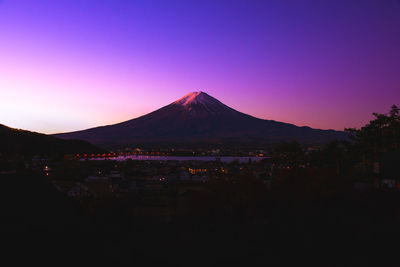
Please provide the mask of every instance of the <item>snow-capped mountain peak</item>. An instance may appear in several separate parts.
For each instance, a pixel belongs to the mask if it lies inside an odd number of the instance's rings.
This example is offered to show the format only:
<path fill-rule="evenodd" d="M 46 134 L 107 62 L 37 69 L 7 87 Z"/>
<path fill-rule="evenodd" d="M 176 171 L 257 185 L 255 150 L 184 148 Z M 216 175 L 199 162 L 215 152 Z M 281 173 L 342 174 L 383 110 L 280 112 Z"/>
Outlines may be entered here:
<path fill-rule="evenodd" d="M 201 91 L 193 92 L 188 94 L 183 97 L 172 103 L 173 106 L 177 106 L 184 109 L 192 114 L 200 115 L 201 114 L 219 114 L 229 112 L 229 113 L 233 111 L 228 107 L 213 97 Z"/>
<path fill-rule="evenodd" d="M 206 93 L 199 91 L 190 93 L 170 104 L 148 114 L 121 123 L 69 133 L 60 134 L 55 136 L 66 139 L 82 139 L 99 145 L 120 147 L 119 146 L 151 144 L 179 144 L 185 147 L 188 143 L 199 144 L 212 144 L 216 145 L 225 144 L 258 144 L 268 145 L 275 142 L 290 140 L 297 140 L 301 142 L 310 142 L 315 143 L 345 138 L 345 134 L 341 132 L 317 130 L 274 121 L 256 118 L 233 109 Z"/>
<path fill-rule="evenodd" d="M 192 104 L 207 104 L 212 98 L 212 97 L 201 91 L 197 91 L 199 92 L 192 92 L 188 94 L 174 102 L 174 104 L 178 104 L 184 106 L 188 106 Z"/>

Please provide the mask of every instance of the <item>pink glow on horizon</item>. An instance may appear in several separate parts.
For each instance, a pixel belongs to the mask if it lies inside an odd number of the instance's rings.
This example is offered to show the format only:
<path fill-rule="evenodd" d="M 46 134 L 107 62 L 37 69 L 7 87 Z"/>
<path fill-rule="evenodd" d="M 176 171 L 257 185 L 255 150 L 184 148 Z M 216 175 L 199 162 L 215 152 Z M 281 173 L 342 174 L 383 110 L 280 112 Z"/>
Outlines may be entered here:
<path fill-rule="evenodd" d="M 177 2 L 150 4 L 145 1 L 138 1 L 134 4 L 127 1 L 69 1 L 50 4 L 46 1 L 2 0 L 0 4 L 0 123 L 12 127 L 47 133 L 67 132 L 120 122 L 141 116 L 171 103 L 194 91 L 204 91 L 230 107 L 259 118 L 276 120 L 316 128 L 342 130 L 346 127 L 360 127 L 372 118 L 372 112 L 387 112 L 392 104 L 399 104 L 400 98 L 400 4 L 395 1 L 379 2 L 337 1 L 309 4 L 293 2 L 246 4 L 240 1 L 216 4 L 212 1 L 199 3 Z"/>

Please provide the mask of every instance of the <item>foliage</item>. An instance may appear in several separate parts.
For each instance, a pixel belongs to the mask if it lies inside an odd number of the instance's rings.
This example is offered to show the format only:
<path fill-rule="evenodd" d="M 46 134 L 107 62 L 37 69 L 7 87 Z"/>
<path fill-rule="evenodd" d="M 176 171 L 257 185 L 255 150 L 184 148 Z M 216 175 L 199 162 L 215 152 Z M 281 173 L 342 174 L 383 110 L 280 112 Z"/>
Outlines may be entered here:
<path fill-rule="evenodd" d="M 290 166 L 295 166 L 304 161 L 304 153 L 303 149 L 299 143 L 294 141 L 295 142 L 283 142 L 277 145 L 275 148 L 273 155 L 273 159 L 274 163 L 281 164 L 287 164 Z"/>
<path fill-rule="evenodd" d="M 399 170 L 400 140 L 400 120 L 399 109 L 395 104 L 387 114 L 373 113 L 376 118 L 370 121 L 370 122 L 360 129 L 345 129 L 352 134 L 350 138 L 354 141 L 348 146 L 349 150 L 347 157 L 358 163 L 354 165 L 354 170 L 359 178 L 366 179 L 371 179 L 377 176 L 395 179 Z"/>
<path fill-rule="evenodd" d="M 0 154 L 9 157 L 17 155 L 29 157 L 36 155 L 49 156 L 57 158 L 62 158 L 65 154 L 86 153 L 97 153 L 104 152 L 104 150 L 100 149 L 93 145 L 85 141 L 79 140 L 64 140 L 51 136 L 34 132 L 22 130 L 13 129 L 0 124 Z"/>
<path fill-rule="evenodd" d="M 370 121 L 369 123 L 360 129 L 350 128 L 345 130 L 354 134 L 350 136 L 354 142 L 354 145 L 360 149 L 365 153 L 369 154 L 374 153 L 383 152 L 391 150 L 399 150 L 400 146 L 400 121 L 399 108 L 395 105 L 393 105 L 389 113 L 386 114 L 374 113 L 375 119 Z"/>
<path fill-rule="evenodd" d="M 328 168 L 335 169 L 339 167 L 339 165 L 342 165 L 342 162 L 346 155 L 345 146 L 344 148 L 343 143 L 339 142 L 338 140 L 334 140 L 321 148 L 321 150 L 311 153 L 308 159 L 312 164 L 314 166 L 319 168 L 323 167 L 324 168 Z"/>

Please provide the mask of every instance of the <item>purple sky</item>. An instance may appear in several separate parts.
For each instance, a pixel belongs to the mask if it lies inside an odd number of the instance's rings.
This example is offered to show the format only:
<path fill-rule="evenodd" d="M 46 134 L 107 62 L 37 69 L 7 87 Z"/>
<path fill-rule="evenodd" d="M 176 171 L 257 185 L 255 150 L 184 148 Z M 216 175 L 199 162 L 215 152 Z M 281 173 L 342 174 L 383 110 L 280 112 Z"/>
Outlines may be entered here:
<path fill-rule="evenodd" d="M 345 0 L 319 1 L 284 0 L 266 1 L 216 1 L 175 1 L 57 0 L 0 0 L 0 123 L 13 127 L 48 133 L 69 131 L 120 122 L 142 115 L 175 101 L 191 91 L 203 90 L 231 107 L 257 117 L 325 129 L 362 126 L 372 118 L 371 112 L 387 112 L 392 104 L 400 104 L 400 0 L 357 1 Z"/>

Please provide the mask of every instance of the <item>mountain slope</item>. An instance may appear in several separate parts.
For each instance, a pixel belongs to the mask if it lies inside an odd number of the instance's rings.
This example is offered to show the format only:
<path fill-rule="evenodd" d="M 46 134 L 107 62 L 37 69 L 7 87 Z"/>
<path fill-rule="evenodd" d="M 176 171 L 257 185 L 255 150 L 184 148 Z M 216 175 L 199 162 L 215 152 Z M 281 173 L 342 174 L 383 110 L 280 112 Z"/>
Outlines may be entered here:
<path fill-rule="evenodd" d="M 65 140 L 57 138 L 56 137 L 38 133 L 22 130 L 10 128 L 4 125 L 0 124 L 0 154 L 9 155 L 17 154 L 20 155 L 53 155 L 55 154 L 60 155 L 80 153 L 90 153 L 101 152 L 102 150 L 91 144 L 86 141 L 80 140 Z"/>
<path fill-rule="evenodd" d="M 216 99 L 203 92 L 194 92 L 166 106 L 148 114 L 135 119 L 112 125 L 93 128 L 86 130 L 55 135 L 58 137 L 68 139 L 80 139 L 89 141 L 95 144 L 106 146 L 141 145 L 139 144 L 162 143 L 184 144 L 193 143 L 214 143 L 218 144 L 235 143 L 260 143 L 265 144 L 283 141 L 296 140 L 302 142 L 322 143 L 337 138 L 344 138 L 345 133 L 331 130 L 318 130 L 307 127 L 298 127 L 292 124 L 260 119 L 251 116 L 237 111 L 225 105 Z"/>

